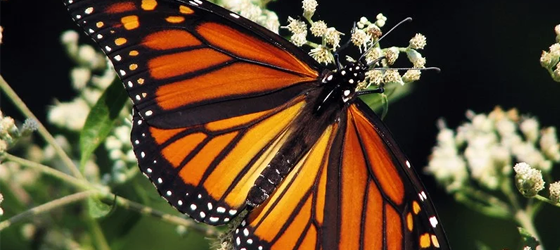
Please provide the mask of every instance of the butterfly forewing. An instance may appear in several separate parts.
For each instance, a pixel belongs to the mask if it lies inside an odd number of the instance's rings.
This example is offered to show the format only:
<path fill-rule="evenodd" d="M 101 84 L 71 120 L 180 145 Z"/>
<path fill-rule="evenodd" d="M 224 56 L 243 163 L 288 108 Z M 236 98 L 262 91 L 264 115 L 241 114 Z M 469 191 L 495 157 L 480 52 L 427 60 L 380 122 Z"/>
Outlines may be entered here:
<path fill-rule="evenodd" d="M 244 207 L 248 191 L 270 158 L 286 133 L 288 125 L 299 112 L 305 100 L 299 96 L 311 85 L 316 85 L 317 71 L 284 49 L 290 43 L 270 43 L 271 33 L 258 26 L 248 29 L 231 21 L 243 19 L 205 2 L 184 2 L 160 0 L 82 1 L 71 0 L 67 4 L 75 20 L 109 57 L 134 103 L 135 111 L 131 138 L 142 172 L 148 176 L 163 197 L 179 210 L 198 220 L 211 224 L 225 224 Z"/>
<path fill-rule="evenodd" d="M 85 0 L 71 0 L 68 7 L 78 24 L 84 28 L 90 37 L 97 42 L 110 59 L 123 82 L 141 117 L 149 123 L 164 128 L 175 128 L 204 123 L 265 110 L 281 105 L 298 95 L 316 81 L 318 74 L 314 67 L 300 60 L 285 50 L 282 44 L 269 42 L 270 32 L 260 36 L 255 32 L 228 19 L 242 20 L 229 15 L 229 19 L 222 17 L 224 9 L 218 9 L 206 2 L 183 2 L 168 0 L 122 0 L 118 1 L 102 0 L 93 1 Z M 211 12 L 200 7 L 211 7 Z M 258 31 L 262 33 L 260 26 Z"/>

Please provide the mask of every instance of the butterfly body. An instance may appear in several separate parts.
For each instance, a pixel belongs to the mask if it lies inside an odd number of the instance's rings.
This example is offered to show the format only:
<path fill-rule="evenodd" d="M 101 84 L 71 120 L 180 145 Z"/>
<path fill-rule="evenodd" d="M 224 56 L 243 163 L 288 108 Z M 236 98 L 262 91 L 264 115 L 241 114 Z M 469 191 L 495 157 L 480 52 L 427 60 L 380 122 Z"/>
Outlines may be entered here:
<path fill-rule="evenodd" d="M 368 67 L 361 63 L 352 63 L 335 72 L 329 70 L 325 70 L 317 82 L 318 87 L 310 89 L 304 94 L 308 103 L 312 103 L 315 105 L 307 105 L 301 113 L 306 115 L 300 115 L 294 121 L 287 141 L 270 162 L 257 179 L 247 198 L 247 202 L 250 206 L 255 207 L 259 205 L 267 199 L 277 186 L 286 176 L 297 162 L 305 155 L 316 142 L 329 124 L 338 122 L 344 112 L 346 107 L 355 96 L 355 90 L 358 82 L 362 82 Z"/>
<path fill-rule="evenodd" d="M 226 224 L 246 208 L 250 211 L 233 234 L 234 249 L 369 249 L 384 250 L 449 249 L 443 230 L 420 181 L 406 158 L 381 121 L 356 95 L 357 83 L 363 80 L 367 65 L 359 62 L 331 71 L 319 65 L 303 51 L 277 35 L 250 21 L 206 1 L 193 0 L 65 0 L 75 20 L 109 57 L 134 104 L 133 124 L 131 139 L 140 169 L 152 182 L 159 192 L 174 208 L 198 221 L 213 225 Z"/>

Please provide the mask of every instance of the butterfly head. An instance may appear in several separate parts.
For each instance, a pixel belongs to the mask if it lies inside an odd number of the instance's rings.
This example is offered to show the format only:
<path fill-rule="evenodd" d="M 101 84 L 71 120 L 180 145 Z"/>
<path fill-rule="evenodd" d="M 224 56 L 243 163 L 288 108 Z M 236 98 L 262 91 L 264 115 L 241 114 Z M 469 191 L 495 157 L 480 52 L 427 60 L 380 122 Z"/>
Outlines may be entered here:
<path fill-rule="evenodd" d="M 366 64 L 359 62 L 353 62 L 336 71 L 327 71 L 322 78 L 321 85 L 323 87 L 315 108 L 315 112 L 320 113 L 324 107 L 330 106 L 333 103 L 337 103 L 343 105 L 350 102 L 355 96 L 358 83 L 364 81 L 365 75 L 369 68 Z"/>

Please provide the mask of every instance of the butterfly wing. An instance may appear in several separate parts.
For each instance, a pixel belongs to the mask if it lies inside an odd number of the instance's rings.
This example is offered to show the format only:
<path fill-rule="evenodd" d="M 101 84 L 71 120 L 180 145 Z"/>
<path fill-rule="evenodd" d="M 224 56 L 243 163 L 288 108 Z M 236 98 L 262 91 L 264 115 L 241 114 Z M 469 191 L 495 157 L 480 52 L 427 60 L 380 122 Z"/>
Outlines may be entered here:
<path fill-rule="evenodd" d="M 449 249 L 447 240 L 437 218 L 434 208 L 416 174 L 388 131 L 376 115 L 361 100 L 357 100 L 343 112 L 339 123 L 331 125 L 301 163 L 296 166 L 267 202 L 251 213 L 234 233 L 234 241 L 237 249 L 390 249 Z"/>
<path fill-rule="evenodd" d="M 253 183 L 285 137 L 287 129 L 306 102 L 302 94 L 316 83 L 318 75 L 316 62 L 296 47 L 273 33 L 220 7 L 200 1 L 148 0 L 67 0 L 66 4 L 74 19 L 101 48 L 111 61 L 133 102 L 135 111 L 131 138 L 142 172 L 149 177 L 163 197 L 180 211 L 200 221 L 215 225 L 226 223 L 244 207 L 247 194 Z"/>

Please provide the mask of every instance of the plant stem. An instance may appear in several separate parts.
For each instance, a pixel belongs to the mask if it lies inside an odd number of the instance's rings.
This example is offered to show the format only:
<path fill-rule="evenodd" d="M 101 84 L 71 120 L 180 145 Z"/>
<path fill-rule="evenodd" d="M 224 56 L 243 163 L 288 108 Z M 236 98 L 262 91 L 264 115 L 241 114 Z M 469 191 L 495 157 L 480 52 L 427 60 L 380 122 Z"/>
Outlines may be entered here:
<path fill-rule="evenodd" d="M 90 231 L 93 233 L 93 237 L 95 240 L 96 245 L 97 249 L 102 250 L 109 250 L 111 249 L 104 234 L 99 225 L 99 223 L 88 215 L 84 215 L 88 217 L 90 227 Z"/>
<path fill-rule="evenodd" d="M 48 212 L 52 210 L 75 202 L 83 200 L 95 194 L 95 191 L 89 190 L 90 191 L 85 191 L 73 194 L 57 199 L 51 201 L 39 206 L 30 209 L 26 211 L 14 216 L 7 220 L 0 222 L 0 232 L 11 225 L 24 219 L 32 216 Z"/>
<path fill-rule="evenodd" d="M 540 242 L 540 238 L 536 229 L 534 226 L 530 216 L 527 214 L 525 210 L 518 210 L 515 214 L 514 218 L 519 225 L 529 232 L 536 240 Z M 545 250 L 541 243 L 540 248 L 540 250 Z"/>
<path fill-rule="evenodd" d="M 541 195 L 537 195 L 533 198 L 539 199 L 537 200 L 542 201 L 558 207 L 560 207 L 560 203 L 554 203 L 549 199 L 545 197 L 544 197 Z"/>
<path fill-rule="evenodd" d="M 142 214 L 149 215 L 154 217 L 159 218 L 163 221 L 169 222 L 178 225 L 184 226 L 189 229 L 192 229 L 198 232 L 207 236 L 212 236 L 216 237 L 220 234 L 214 227 L 206 226 L 202 224 L 197 224 L 192 220 L 184 218 L 178 216 L 170 215 L 146 206 L 140 204 L 121 197 L 116 196 L 116 202 L 120 206 L 130 210 L 136 211 Z M 104 201 L 108 204 L 113 204 L 113 197 L 104 197 L 111 200 L 110 202 L 106 200 Z"/>
<path fill-rule="evenodd" d="M 5 159 L 19 164 L 23 166 L 28 167 L 37 171 L 42 172 L 42 173 L 62 180 L 82 190 L 89 190 L 94 188 L 90 183 L 84 180 L 80 180 L 75 177 L 66 174 L 60 171 L 45 165 L 31 161 L 6 153 L 5 155 Z"/>
<path fill-rule="evenodd" d="M 57 154 L 64 163 L 71 173 L 76 177 L 80 179 L 85 179 L 77 167 L 56 141 L 54 138 L 47 130 L 44 126 L 30 110 L 27 106 L 9 85 L 0 74 L 0 87 L 17 108 L 22 112 L 24 116 L 37 122 L 39 134 L 43 137 L 46 142 L 52 146 Z"/>
<path fill-rule="evenodd" d="M 191 220 L 177 216 L 168 214 L 129 200 L 125 198 L 117 196 L 104 187 L 96 186 L 84 180 L 80 180 L 50 167 L 21 158 L 7 153 L 4 158 L 6 159 L 19 164 L 22 166 L 31 168 L 48 175 L 62 180 L 74 186 L 79 189 L 91 192 L 102 197 L 105 203 L 112 205 L 116 196 L 116 203 L 126 209 L 139 212 L 139 213 L 152 216 L 177 225 L 181 225 L 199 232 L 208 236 L 218 236 L 219 232 L 214 228 L 197 224 Z M 22 213 L 27 213 L 28 211 Z"/>

